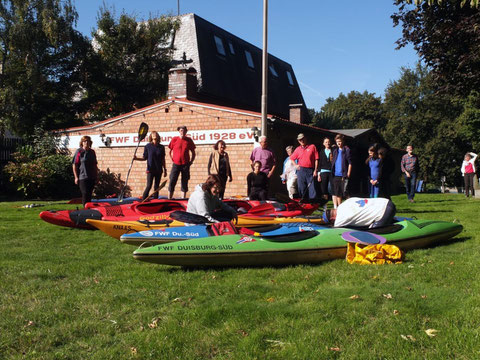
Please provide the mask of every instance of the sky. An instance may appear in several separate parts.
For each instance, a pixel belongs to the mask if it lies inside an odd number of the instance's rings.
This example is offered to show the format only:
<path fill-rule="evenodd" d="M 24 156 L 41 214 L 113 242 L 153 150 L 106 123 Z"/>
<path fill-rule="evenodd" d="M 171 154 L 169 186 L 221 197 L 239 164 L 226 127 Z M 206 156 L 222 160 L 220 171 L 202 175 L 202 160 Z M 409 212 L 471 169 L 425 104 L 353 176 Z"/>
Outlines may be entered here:
<path fill-rule="evenodd" d="M 341 93 L 346 94 L 353 90 L 361 92 L 366 91 L 382 97 L 389 82 L 399 79 L 401 67 L 414 67 L 419 58 L 411 46 L 397 50 L 395 42 L 401 35 L 401 27 L 394 28 L 390 17 L 396 10 L 392 0 L 298 0 L 269 0 L 268 19 L 268 49 L 269 53 L 291 64 L 301 88 L 307 107 L 319 111 L 329 97 L 335 98 Z M 263 0 L 180 0 L 180 14 L 193 13 L 262 49 Z M 117 16 L 123 12 L 135 16 L 140 20 L 164 14 L 177 15 L 177 0 L 73 0 L 79 16 L 76 29 L 90 37 L 95 28 L 99 9 L 104 4 L 110 8 L 114 8 Z"/>

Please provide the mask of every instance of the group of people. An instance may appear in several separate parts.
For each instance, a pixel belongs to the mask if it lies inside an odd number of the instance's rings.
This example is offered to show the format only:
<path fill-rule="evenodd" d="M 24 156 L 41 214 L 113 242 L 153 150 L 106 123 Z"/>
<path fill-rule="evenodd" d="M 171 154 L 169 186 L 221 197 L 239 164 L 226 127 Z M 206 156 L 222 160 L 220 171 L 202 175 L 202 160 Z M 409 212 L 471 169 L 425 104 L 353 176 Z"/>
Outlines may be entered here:
<path fill-rule="evenodd" d="M 325 213 L 328 220 L 341 224 L 346 221 L 340 207 L 347 194 L 347 188 L 352 169 L 352 155 L 343 135 L 339 134 L 335 137 L 335 148 L 328 137 L 323 139 L 323 147 L 319 152 L 315 145 L 309 142 L 305 134 L 301 133 L 297 135 L 298 147 L 290 146 L 286 147 L 287 157 L 283 163 L 282 182 L 286 185 L 290 199 L 296 198 L 306 202 L 327 202 L 331 192 L 333 205 L 333 210 Z M 208 177 L 205 183 L 197 186 L 191 196 L 188 205 L 188 210 L 216 221 L 236 217 L 236 212 L 222 202 L 227 182 L 233 181 L 231 166 L 224 140 L 219 140 L 210 155 L 207 168 Z M 390 199 L 390 176 L 394 169 L 394 163 L 387 155 L 387 149 L 372 145 L 368 150 L 369 155 L 366 162 L 369 172 L 370 201 L 366 202 L 353 197 L 343 206 L 351 216 L 354 212 L 352 208 L 374 209 L 381 205 L 383 220 L 392 217 L 395 211 Z M 250 200 L 267 200 L 270 180 L 276 168 L 276 158 L 274 152 L 269 148 L 266 136 L 262 136 L 258 139 L 260 145 L 253 150 L 250 156 L 252 171 L 246 177 L 248 194 Z M 172 199 L 179 176 L 181 176 L 181 190 L 185 198 L 188 191 L 188 182 L 190 178 L 190 168 L 196 157 L 194 141 L 187 135 L 187 126 L 178 126 L 179 135 L 172 138 L 168 146 L 172 166 L 169 179 L 168 194 Z M 96 156 L 90 136 L 83 136 L 73 158 L 73 170 L 75 182 L 80 187 L 83 204 L 90 201 L 98 172 Z M 147 180 L 142 199 L 148 198 L 153 185 L 154 195 L 158 197 L 159 185 L 162 177 L 167 176 L 165 147 L 161 143 L 160 134 L 152 130 L 142 156 L 135 156 L 133 160 L 146 161 Z M 419 166 L 418 156 L 413 153 L 413 147 L 409 144 L 406 148 L 407 153 L 401 158 L 401 170 L 404 176 L 408 201 L 414 202 L 415 187 Z M 476 154 L 467 152 L 461 170 L 465 180 L 466 196 L 474 195 L 473 184 Z M 217 209 L 216 217 L 212 217 L 212 209 Z M 376 198 L 384 198 L 388 201 L 375 201 Z"/>

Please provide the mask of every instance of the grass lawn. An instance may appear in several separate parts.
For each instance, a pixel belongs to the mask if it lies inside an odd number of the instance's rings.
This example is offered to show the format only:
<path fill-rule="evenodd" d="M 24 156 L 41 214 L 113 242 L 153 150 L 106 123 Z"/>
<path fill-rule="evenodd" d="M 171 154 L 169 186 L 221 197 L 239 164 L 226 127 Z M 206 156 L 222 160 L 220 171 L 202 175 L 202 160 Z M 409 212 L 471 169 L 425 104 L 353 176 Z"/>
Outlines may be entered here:
<path fill-rule="evenodd" d="M 312 266 L 297 266 L 278 268 L 251 268 L 191 270 L 137 262 L 130 256 L 134 249 L 100 232 L 62 228 L 42 222 L 37 215 L 42 210 L 76 208 L 71 205 L 42 202 L 46 207 L 26 209 L 18 207 L 29 202 L 0 203 L 0 359 L 325 359 L 480 359 L 480 201 L 453 194 L 419 194 L 414 204 L 407 203 L 405 196 L 394 197 L 399 215 L 459 222 L 464 225 L 464 231 L 449 243 L 432 248 L 415 250 L 406 254 L 406 261 L 399 265 L 369 266 L 350 265 L 343 259 Z M 434 328 L 433 337 L 425 332 Z"/>

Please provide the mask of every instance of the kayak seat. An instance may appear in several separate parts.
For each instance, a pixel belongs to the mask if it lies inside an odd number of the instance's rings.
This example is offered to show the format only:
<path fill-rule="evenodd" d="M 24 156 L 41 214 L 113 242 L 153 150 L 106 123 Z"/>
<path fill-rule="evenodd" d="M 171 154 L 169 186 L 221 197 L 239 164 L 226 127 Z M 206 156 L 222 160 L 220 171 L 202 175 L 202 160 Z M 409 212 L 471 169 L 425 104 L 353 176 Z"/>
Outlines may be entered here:
<path fill-rule="evenodd" d="M 293 242 L 300 241 L 311 238 L 318 235 L 318 231 L 303 231 L 305 232 L 292 233 L 292 234 L 267 237 L 263 238 L 264 240 L 272 242 Z"/>
<path fill-rule="evenodd" d="M 147 214 L 152 214 L 173 211 L 178 210 L 185 211 L 185 207 L 179 203 L 177 202 L 171 201 L 173 202 L 158 202 L 138 204 L 134 209 Z"/>

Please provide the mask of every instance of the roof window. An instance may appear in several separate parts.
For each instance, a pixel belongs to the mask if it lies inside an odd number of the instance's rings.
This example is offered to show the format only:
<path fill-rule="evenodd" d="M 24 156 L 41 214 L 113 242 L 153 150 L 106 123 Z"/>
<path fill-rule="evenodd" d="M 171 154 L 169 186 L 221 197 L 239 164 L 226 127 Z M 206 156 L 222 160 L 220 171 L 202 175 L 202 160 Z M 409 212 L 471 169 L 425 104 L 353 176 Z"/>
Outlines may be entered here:
<path fill-rule="evenodd" d="M 233 55 L 235 55 L 235 51 L 233 45 L 234 44 L 230 41 L 228 42 L 230 53 Z"/>
<path fill-rule="evenodd" d="M 215 39 L 216 48 L 219 55 L 225 56 L 226 54 L 222 39 L 216 35 L 214 35 L 214 41 Z"/>
<path fill-rule="evenodd" d="M 247 62 L 248 66 L 253 69 L 255 68 L 253 60 L 251 53 L 247 50 L 245 50 L 245 55 Z"/>
<path fill-rule="evenodd" d="M 291 75 L 290 71 L 287 70 L 286 72 L 289 84 L 292 86 L 294 85 L 293 79 L 292 77 L 292 73 Z"/>
<path fill-rule="evenodd" d="M 274 77 L 278 77 L 278 74 L 274 66 L 274 64 L 270 64 L 269 67 L 269 69 L 271 73 Z"/>

